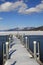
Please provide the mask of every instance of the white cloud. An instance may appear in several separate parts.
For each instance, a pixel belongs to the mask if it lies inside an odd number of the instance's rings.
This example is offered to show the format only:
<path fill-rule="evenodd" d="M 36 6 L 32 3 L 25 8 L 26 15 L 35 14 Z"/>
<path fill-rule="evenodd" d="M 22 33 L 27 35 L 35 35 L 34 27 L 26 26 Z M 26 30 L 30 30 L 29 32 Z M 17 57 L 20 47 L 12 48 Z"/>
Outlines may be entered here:
<path fill-rule="evenodd" d="M 20 8 L 19 12 L 22 13 L 27 14 L 37 12 L 37 13 L 43 11 L 43 1 L 40 1 L 42 2 L 35 7 L 33 7 L 23 10 L 25 9 L 23 9 L 21 10 Z M 21 11 L 24 10 L 24 11 L 25 12 Z"/>
<path fill-rule="evenodd" d="M 1 18 L 0 16 L 0 20 L 3 20 L 2 16 Z"/>
<path fill-rule="evenodd" d="M 13 11 L 11 10 L 19 9 L 21 7 L 26 7 L 27 5 L 21 1 L 18 1 L 14 3 L 9 2 L 5 2 L 5 3 L 0 5 L 0 12 Z"/>
<path fill-rule="evenodd" d="M 5 3 L 1 5 L 0 6 L 0 12 L 7 11 L 9 11 L 11 7 L 12 3 L 8 2 Z"/>
<path fill-rule="evenodd" d="M 40 4 L 39 4 L 34 7 L 28 8 L 28 6 L 22 1 L 18 1 L 13 3 L 9 2 L 6 2 L 0 5 L 0 12 L 4 12 L 17 10 L 18 13 L 29 14 L 30 13 L 39 12 L 43 11 L 43 0 L 42 0 Z"/>

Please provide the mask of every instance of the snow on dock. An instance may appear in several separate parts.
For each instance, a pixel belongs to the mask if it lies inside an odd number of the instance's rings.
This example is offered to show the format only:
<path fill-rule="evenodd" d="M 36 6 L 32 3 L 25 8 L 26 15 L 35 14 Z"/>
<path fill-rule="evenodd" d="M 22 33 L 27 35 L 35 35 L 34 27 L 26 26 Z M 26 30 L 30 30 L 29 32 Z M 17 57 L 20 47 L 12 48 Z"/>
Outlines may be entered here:
<path fill-rule="evenodd" d="M 26 51 L 26 47 L 25 49 L 24 47 L 21 43 L 19 39 L 15 38 L 14 37 L 14 42 L 12 44 L 10 49 L 9 50 L 10 59 L 7 60 L 5 64 L 6 65 L 39 65 L 37 62 L 34 58 L 30 58 L 31 56 L 27 50 Z"/>

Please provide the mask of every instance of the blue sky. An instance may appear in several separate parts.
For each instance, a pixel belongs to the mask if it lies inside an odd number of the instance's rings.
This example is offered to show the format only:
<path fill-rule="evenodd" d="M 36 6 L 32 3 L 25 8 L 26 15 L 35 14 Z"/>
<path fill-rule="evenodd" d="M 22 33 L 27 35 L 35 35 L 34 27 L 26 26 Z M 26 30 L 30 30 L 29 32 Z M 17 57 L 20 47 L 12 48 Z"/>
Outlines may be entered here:
<path fill-rule="evenodd" d="M 8 29 L 18 27 L 32 27 L 43 26 L 43 0 L 0 0 L 0 29 Z"/>

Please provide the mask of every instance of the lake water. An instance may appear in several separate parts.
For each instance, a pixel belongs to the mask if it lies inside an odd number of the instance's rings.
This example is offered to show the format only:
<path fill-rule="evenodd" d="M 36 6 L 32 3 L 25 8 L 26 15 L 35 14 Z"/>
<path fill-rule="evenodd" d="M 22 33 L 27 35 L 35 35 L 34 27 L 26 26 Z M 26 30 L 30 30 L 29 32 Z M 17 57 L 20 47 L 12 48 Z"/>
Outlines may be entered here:
<path fill-rule="evenodd" d="M 38 41 L 40 44 L 40 49 L 39 47 L 40 53 L 40 59 L 43 63 L 43 36 L 41 35 L 30 35 L 28 36 L 27 34 L 26 36 L 24 36 L 24 44 L 26 42 L 25 38 L 27 36 L 27 40 L 28 38 L 27 42 L 29 46 L 29 49 L 33 52 L 34 52 L 34 48 L 33 41 L 37 41 L 37 48 L 36 46 L 37 50 L 36 52 L 38 52 Z"/>
<path fill-rule="evenodd" d="M 9 36 L 7 35 L 3 35 L 1 36 L 0 37 L 0 65 L 4 64 L 3 63 L 3 44 L 5 45 L 5 42 L 9 41 Z M 4 53 L 6 53 L 5 47 L 4 48 L 5 52 Z"/>

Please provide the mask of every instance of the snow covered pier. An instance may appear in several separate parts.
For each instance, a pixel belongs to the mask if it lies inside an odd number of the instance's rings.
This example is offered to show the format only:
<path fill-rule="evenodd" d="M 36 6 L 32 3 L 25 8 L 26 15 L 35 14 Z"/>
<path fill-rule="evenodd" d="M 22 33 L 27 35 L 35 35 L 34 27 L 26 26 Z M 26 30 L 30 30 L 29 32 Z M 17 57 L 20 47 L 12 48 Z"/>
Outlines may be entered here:
<path fill-rule="evenodd" d="M 20 40 L 15 37 L 14 38 L 13 44 L 12 42 L 10 45 L 9 54 L 9 58 L 6 62 L 5 65 L 40 65 L 30 54 L 23 45 L 22 45 Z"/>

